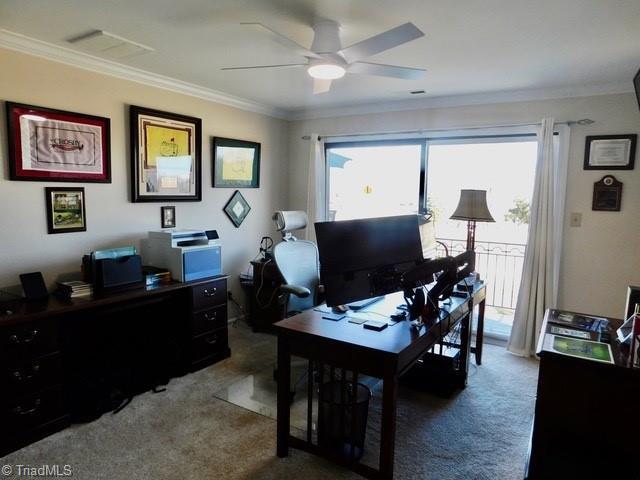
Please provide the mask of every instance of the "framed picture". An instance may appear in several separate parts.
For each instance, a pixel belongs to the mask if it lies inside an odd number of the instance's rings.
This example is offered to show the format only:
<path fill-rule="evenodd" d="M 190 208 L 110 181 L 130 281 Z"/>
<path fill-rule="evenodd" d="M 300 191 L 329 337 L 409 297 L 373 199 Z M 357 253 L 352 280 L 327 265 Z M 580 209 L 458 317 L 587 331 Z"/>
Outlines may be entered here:
<path fill-rule="evenodd" d="M 594 183 L 592 206 L 592 211 L 620 211 L 621 205 L 622 188 L 623 184 L 610 175 L 608 175 L 603 177 L 600 181 Z"/>
<path fill-rule="evenodd" d="M 45 191 L 47 211 L 48 234 L 75 232 L 86 231 L 85 195 L 84 188 L 58 187 L 46 187 Z"/>
<path fill-rule="evenodd" d="M 131 176 L 132 202 L 201 201 L 201 119 L 134 106 L 130 106 L 131 152 Z"/>
<path fill-rule="evenodd" d="M 111 183 L 110 146 L 110 119 L 96 116 L 10 102 L 6 102 L 9 152 L 10 179 L 28 181 L 85 182 Z"/>
<path fill-rule="evenodd" d="M 260 162 L 261 147 L 260 143 L 217 137 L 213 137 L 213 187 L 242 188 L 259 188 Z"/>
<path fill-rule="evenodd" d="M 224 211 L 235 226 L 239 227 L 247 216 L 251 208 L 243 196 L 237 189 L 225 206 Z"/>
<path fill-rule="evenodd" d="M 586 136 L 584 166 L 584 170 L 631 170 L 634 168 L 637 134 L 627 134 L 623 135 L 612 135 Z"/>
<path fill-rule="evenodd" d="M 161 209 L 161 222 L 162 228 L 176 228 L 176 223 L 175 206 L 162 206 Z"/>

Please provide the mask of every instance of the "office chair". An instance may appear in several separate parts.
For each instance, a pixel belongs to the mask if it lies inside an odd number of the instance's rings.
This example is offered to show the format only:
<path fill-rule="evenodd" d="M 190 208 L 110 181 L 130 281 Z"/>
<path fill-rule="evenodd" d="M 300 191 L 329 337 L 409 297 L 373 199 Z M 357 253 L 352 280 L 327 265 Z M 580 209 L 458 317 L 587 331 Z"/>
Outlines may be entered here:
<path fill-rule="evenodd" d="M 321 303 L 321 296 L 322 290 L 320 283 L 319 255 L 316 244 L 307 240 L 300 240 L 292 235 L 292 231 L 306 228 L 308 219 L 306 213 L 302 211 L 278 211 L 273 216 L 277 230 L 282 232 L 283 240 L 273 248 L 273 257 L 276 265 L 282 277 L 286 283 L 280 286 L 281 299 L 284 309 L 284 316 L 289 316 L 314 307 Z"/>
<path fill-rule="evenodd" d="M 322 288 L 320 284 L 319 254 L 316 244 L 307 240 L 300 240 L 293 236 L 292 231 L 306 228 L 308 220 L 306 212 L 301 211 L 278 211 L 272 216 L 278 231 L 282 232 L 283 238 L 273 249 L 273 258 L 282 277 L 286 283 L 279 287 L 280 297 L 279 299 L 283 306 L 283 316 L 288 317 L 316 306 L 322 302 Z M 308 376 L 306 372 L 296 380 L 290 392 L 290 402 L 293 403 L 298 384 Z M 274 379 L 277 379 L 277 367 L 274 371 Z"/>

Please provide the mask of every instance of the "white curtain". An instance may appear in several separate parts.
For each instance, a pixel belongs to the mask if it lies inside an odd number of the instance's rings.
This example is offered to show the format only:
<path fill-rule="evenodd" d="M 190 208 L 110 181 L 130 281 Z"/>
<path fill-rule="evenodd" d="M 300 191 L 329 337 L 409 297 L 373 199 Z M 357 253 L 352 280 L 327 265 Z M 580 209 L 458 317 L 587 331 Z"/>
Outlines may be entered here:
<path fill-rule="evenodd" d="M 565 125 L 555 126 L 555 131 L 559 133 L 554 141 L 554 118 L 544 118 L 538 132 L 538 152 L 533 196 L 531 204 L 527 247 L 525 254 L 523 271 L 512 330 L 507 349 L 513 353 L 524 356 L 534 355 L 543 320 L 545 309 L 556 308 L 559 279 L 568 159 L 569 127 Z"/>
<path fill-rule="evenodd" d="M 316 242 L 314 223 L 327 220 L 326 179 L 326 170 L 324 140 L 320 138 L 317 134 L 310 134 L 310 147 L 307 192 L 307 206 L 308 224 L 305 233 L 306 239 Z"/>

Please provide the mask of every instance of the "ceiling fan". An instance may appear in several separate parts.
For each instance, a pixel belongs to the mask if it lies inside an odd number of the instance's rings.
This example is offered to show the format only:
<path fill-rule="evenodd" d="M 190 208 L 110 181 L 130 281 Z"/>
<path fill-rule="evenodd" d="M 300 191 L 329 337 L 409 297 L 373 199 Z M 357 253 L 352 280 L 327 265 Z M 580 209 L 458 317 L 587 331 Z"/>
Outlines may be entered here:
<path fill-rule="evenodd" d="M 308 61 L 304 63 L 227 67 L 221 70 L 240 70 L 249 69 L 306 67 L 308 73 L 313 79 L 313 94 L 329 92 L 333 80 L 343 77 L 346 73 L 365 74 L 413 80 L 424 78 L 425 69 L 380 64 L 361 61 L 368 57 L 422 37 L 425 34 L 410 22 L 401 25 L 342 49 L 340 37 L 340 24 L 331 20 L 320 20 L 313 25 L 314 37 L 310 49 L 306 48 L 296 42 L 261 23 L 241 23 L 267 32 L 277 42 L 294 50 Z"/>

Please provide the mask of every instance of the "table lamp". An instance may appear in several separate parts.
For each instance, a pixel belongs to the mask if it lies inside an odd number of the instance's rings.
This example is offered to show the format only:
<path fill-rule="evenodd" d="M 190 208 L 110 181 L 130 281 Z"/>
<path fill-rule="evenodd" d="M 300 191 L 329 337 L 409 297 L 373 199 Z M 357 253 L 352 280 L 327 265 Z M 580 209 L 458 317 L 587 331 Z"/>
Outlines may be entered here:
<path fill-rule="evenodd" d="M 486 190 L 481 190 L 461 189 L 460 198 L 457 208 L 449 219 L 462 220 L 467 220 L 467 239 L 466 250 L 475 251 L 475 236 L 476 222 L 495 222 L 488 208 L 486 200 Z"/>

